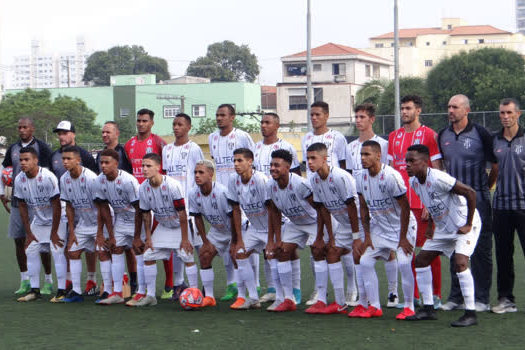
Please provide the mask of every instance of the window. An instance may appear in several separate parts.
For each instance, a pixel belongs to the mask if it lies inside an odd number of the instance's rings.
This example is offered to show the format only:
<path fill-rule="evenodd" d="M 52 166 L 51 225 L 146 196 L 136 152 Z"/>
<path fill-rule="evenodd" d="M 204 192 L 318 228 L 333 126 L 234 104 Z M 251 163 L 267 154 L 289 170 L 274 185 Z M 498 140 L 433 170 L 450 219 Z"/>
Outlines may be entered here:
<path fill-rule="evenodd" d="M 315 88 L 313 89 L 314 93 L 314 102 L 323 101 L 323 89 L 321 88 Z"/>
<path fill-rule="evenodd" d="M 206 105 L 193 105 L 192 108 L 192 117 L 205 117 L 206 115 Z"/>
<path fill-rule="evenodd" d="M 289 64 L 285 65 L 286 69 L 287 76 L 305 76 L 306 74 L 306 64 L 298 63 L 296 64 Z"/>
<path fill-rule="evenodd" d="M 163 114 L 164 118 L 174 118 L 177 114 L 181 112 L 180 105 L 167 105 L 163 106 Z"/>
<path fill-rule="evenodd" d="M 424 65 L 425 63 L 425 67 L 432 67 L 433 65 L 433 61 L 431 60 L 425 60 Z"/>
<path fill-rule="evenodd" d="M 129 117 L 130 113 L 130 108 L 120 108 L 120 113 L 119 117 L 121 118 L 125 118 Z"/>
<path fill-rule="evenodd" d="M 321 71 L 322 69 L 322 65 L 320 64 L 313 64 L 313 71 Z"/>
<path fill-rule="evenodd" d="M 390 46 L 393 47 L 395 46 L 395 43 L 393 41 Z"/>
<path fill-rule="evenodd" d="M 365 66 L 365 77 L 370 77 L 371 75 L 371 68 L 369 64 L 368 64 L 366 65 Z"/>
<path fill-rule="evenodd" d="M 448 24 L 447 27 L 448 30 L 451 30 L 452 29 L 452 25 L 450 24 Z"/>
<path fill-rule="evenodd" d="M 442 44 L 443 45 L 447 45 L 447 41 L 443 41 Z"/>
<path fill-rule="evenodd" d="M 289 110 L 306 110 L 308 105 L 307 102 L 307 98 L 306 94 L 307 90 L 306 88 L 288 88 L 289 100 Z M 323 101 L 323 88 L 314 88 L 313 91 L 314 102 Z"/>
<path fill-rule="evenodd" d="M 464 44 L 468 44 L 468 39 L 465 39 L 464 42 Z"/>
<path fill-rule="evenodd" d="M 380 68 L 379 64 L 374 64 L 373 67 L 373 78 L 375 79 L 379 79 L 380 77 Z"/>
<path fill-rule="evenodd" d="M 410 40 L 407 44 L 407 46 L 412 47 L 413 46 L 413 42 L 411 41 Z"/>
<path fill-rule="evenodd" d="M 478 39 L 478 43 L 481 44 L 485 43 L 484 42 L 484 39 Z"/>
<path fill-rule="evenodd" d="M 384 46 L 384 44 L 382 43 L 376 43 L 375 46 L 375 48 L 383 48 Z"/>
<path fill-rule="evenodd" d="M 345 70 L 346 66 L 345 63 L 335 63 L 337 64 L 332 64 L 332 67 L 333 75 L 343 75 L 345 74 Z"/>
<path fill-rule="evenodd" d="M 306 95 L 302 96 L 289 96 L 289 110 L 306 110 L 307 108 L 307 100 Z"/>
<path fill-rule="evenodd" d="M 430 42 L 426 42 L 426 46 L 430 46 Z"/>

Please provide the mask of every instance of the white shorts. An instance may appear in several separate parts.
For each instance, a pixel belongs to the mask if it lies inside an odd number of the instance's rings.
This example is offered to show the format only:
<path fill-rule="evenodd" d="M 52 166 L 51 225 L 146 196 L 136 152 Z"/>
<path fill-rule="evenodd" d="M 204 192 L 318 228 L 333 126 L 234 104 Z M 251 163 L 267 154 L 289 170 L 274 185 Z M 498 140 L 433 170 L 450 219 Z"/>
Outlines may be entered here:
<path fill-rule="evenodd" d="M 408 256 L 404 253 L 403 249 L 398 247 L 400 241 L 395 241 L 382 237 L 378 235 L 373 235 L 371 236 L 374 249 L 369 246 L 363 255 L 363 257 L 365 256 L 383 260 L 388 261 L 392 250 L 394 252 L 395 250 L 398 262 L 403 263 L 411 263 L 413 254 Z M 410 230 L 407 233 L 407 238 L 411 244 L 415 247 L 416 237 L 416 231 L 408 229 Z"/>
<path fill-rule="evenodd" d="M 49 253 L 50 251 L 50 243 L 41 243 L 34 241 L 32 241 L 25 251 L 27 256 L 32 255 L 30 254 Z"/>
<path fill-rule="evenodd" d="M 211 228 L 206 236 L 207 238 L 217 251 L 219 256 L 223 257 L 224 256 L 229 255 L 229 250 L 231 239 L 232 238 L 216 231 L 212 228 Z"/>
<path fill-rule="evenodd" d="M 334 230 L 333 229 L 334 234 L 335 242 L 336 247 L 352 250 L 353 236 L 352 229 L 350 224 L 346 224 L 338 223 L 338 227 Z M 359 233 L 363 241 L 364 238 L 364 234 L 361 230 Z"/>
<path fill-rule="evenodd" d="M 60 222 L 57 232 L 60 239 L 63 240 L 63 247 L 56 246 L 56 247 L 52 244 L 50 239 L 51 231 L 51 226 L 43 226 L 31 224 L 31 230 L 33 234 L 37 239 L 39 244 L 49 244 L 49 250 L 54 254 L 63 253 L 67 245 L 67 223 Z M 34 240 L 31 244 L 35 243 Z M 25 250 L 27 251 L 30 247 Z"/>
<path fill-rule="evenodd" d="M 311 246 L 314 242 L 317 235 L 317 223 L 306 225 L 297 225 L 290 221 L 287 221 L 282 228 L 282 242 L 287 243 L 296 244 L 300 249 L 304 249 L 306 245 Z M 329 239 L 325 233 L 325 243 Z"/>
<path fill-rule="evenodd" d="M 128 229 L 130 228 L 126 228 L 120 229 L 118 227 L 114 227 L 114 234 L 116 243 L 116 247 L 124 247 L 128 249 L 131 249 L 133 244 L 134 236 L 134 228 Z M 144 242 L 145 238 L 145 231 L 143 227 L 142 226 L 141 238 Z"/>
<path fill-rule="evenodd" d="M 188 217 L 188 221 L 189 231 L 188 231 L 190 243 L 192 243 L 193 247 L 198 247 L 202 246 L 203 242 L 201 237 L 198 233 L 195 223 L 195 221 L 193 217 Z"/>
<path fill-rule="evenodd" d="M 254 251 L 260 254 L 264 250 L 267 244 L 268 237 L 268 233 L 265 231 L 258 231 L 254 229 L 251 225 L 243 235 L 243 240 L 245 248 L 247 252 Z"/>
<path fill-rule="evenodd" d="M 423 245 L 422 250 L 433 251 L 438 251 L 450 258 L 453 253 L 461 254 L 470 257 L 474 252 L 481 229 L 481 224 L 480 220 L 474 220 L 471 232 L 464 235 L 463 234 L 451 233 L 449 238 L 427 239 Z"/>
<path fill-rule="evenodd" d="M 95 252 L 96 250 L 96 233 L 94 234 L 85 234 L 77 233 L 75 234 L 77 242 L 78 243 L 73 243 L 70 248 L 69 251 L 75 251 L 82 250 L 91 252 Z"/>
<path fill-rule="evenodd" d="M 187 253 L 183 249 L 161 248 L 154 248 L 153 250 L 149 249 L 146 250 L 143 255 L 144 261 L 169 260 L 172 252 L 184 262 L 182 263 L 193 263 L 194 261 L 193 255 Z"/>

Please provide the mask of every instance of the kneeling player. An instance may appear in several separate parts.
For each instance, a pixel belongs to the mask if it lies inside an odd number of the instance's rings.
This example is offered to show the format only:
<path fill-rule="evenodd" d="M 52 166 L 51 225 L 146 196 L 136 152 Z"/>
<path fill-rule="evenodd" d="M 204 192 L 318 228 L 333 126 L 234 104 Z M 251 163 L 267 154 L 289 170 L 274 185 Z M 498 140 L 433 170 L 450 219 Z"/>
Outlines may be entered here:
<path fill-rule="evenodd" d="M 413 294 L 414 290 L 414 279 L 411 264 L 417 229 L 417 224 L 415 218 L 410 209 L 406 194 L 407 190 L 400 174 L 389 166 L 381 163 L 381 147 L 376 141 L 368 140 L 363 143 L 361 151 L 361 160 L 364 170 L 359 173 L 356 178 L 360 204 L 361 218 L 365 233 L 365 240 L 363 245 L 358 249 L 362 255 L 360 259 L 359 267 L 370 306 L 362 303 L 355 308 L 349 316 L 366 318 L 371 317 L 380 317 L 382 313 L 379 296 L 379 289 L 377 275 L 374 267 L 377 259 L 389 260 L 391 251 L 396 251 L 398 266 L 401 271 L 402 285 L 405 302 L 403 311 L 395 317 L 399 320 L 403 320 L 414 314 Z"/>
<path fill-rule="evenodd" d="M 147 295 L 132 306 L 138 307 L 157 304 L 156 293 L 157 260 L 169 260 L 173 251 L 185 264 L 190 287 L 198 288 L 197 268 L 193 259 L 193 248 L 188 237 L 188 224 L 185 204 L 180 185 L 177 181 L 168 176 L 160 174 L 161 166 L 161 157 L 153 152 L 144 156 L 142 163 L 143 173 L 146 179 L 140 186 L 140 208 L 142 212 L 146 237 L 144 260 L 144 271 L 147 290 Z M 152 214 L 152 210 L 159 225 L 157 225 L 153 233 L 151 229 Z"/>
<path fill-rule="evenodd" d="M 406 156 L 407 172 L 410 177 L 410 184 L 427 209 L 430 215 L 430 220 L 426 233 L 427 239 L 417 257 L 415 262 L 417 281 L 423 297 L 424 306 L 413 316 L 407 318 L 407 320 L 436 320 L 436 315 L 433 307 L 432 288 L 432 276 L 429 264 L 442 253 L 449 257 L 454 253 L 457 277 L 458 277 L 465 304 L 465 314 L 456 321 L 450 324 L 455 327 L 463 327 L 478 324 L 475 310 L 474 285 L 472 274 L 468 266 L 469 259 L 475 249 L 481 228 L 481 222 L 479 214 L 476 209 L 476 193 L 473 189 L 457 180 L 444 172 L 428 167 L 429 151 L 425 145 L 414 145 L 409 148 Z M 433 227 L 435 222 L 435 231 Z"/>

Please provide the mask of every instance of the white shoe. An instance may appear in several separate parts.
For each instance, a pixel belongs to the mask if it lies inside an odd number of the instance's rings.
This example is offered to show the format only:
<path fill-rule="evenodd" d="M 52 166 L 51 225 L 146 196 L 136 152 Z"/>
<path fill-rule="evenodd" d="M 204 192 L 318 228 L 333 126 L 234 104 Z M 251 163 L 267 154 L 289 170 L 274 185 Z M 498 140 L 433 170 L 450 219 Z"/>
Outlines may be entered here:
<path fill-rule="evenodd" d="M 260 303 L 264 303 L 271 302 L 275 301 L 276 297 L 276 293 L 267 293 L 262 296 L 261 297 L 259 300 Z"/>
<path fill-rule="evenodd" d="M 357 291 L 354 291 L 350 293 L 347 293 L 345 303 L 349 306 L 354 307 L 358 305 L 358 296 Z"/>
<path fill-rule="evenodd" d="M 124 301 L 125 301 L 123 297 L 117 293 L 113 292 L 115 293 L 111 293 L 106 299 L 100 301 L 98 304 L 103 305 L 117 304 L 124 303 Z"/>
<path fill-rule="evenodd" d="M 308 301 L 306 301 L 306 305 L 309 306 L 314 305 L 318 300 L 318 291 L 316 290 L 314 290 L 311 295 Z"/>
<path fill-rule="evenodd" d="M 393 293 L 389 293 L 387 301 L 387 303 L 386 307 L 389 308 L 396 308 L 399 303 L 399 299 L 397 295 Z"/>
<path fill-rule="evenodd" d="M 282 302 L 283 301 L 275 300 L 270 306 L 265 309 L 268 311 L 274 311 Z"/>
<path fill-rule="evenodd" d="M 134 306 L 136 307 L 153 306 L 157 305 L 157 301 L 156 297 L 148 295 L 145 296 L 138 301 L 137 301 Z"/>
<path fill-rule="evenodd" d="M 462 310 L 466 307 L 465 306 L 464 304 L 459 304 L 455 302 L 451 301 L 449 301 L 444 304 L 441 305 L 440 310 L 447 311 L 458 310 Z"/>
<path fill-rule="evenodd" d="M 509 312 L 516 312 L 518 311 L 516 305 L 508 299 L 506 298 L 501 298 L 498 304 L 494 306 L 493 306 L 491 311 L 494 313 L 501 314 Z"/>
<path fill-rule="evenodd" d="M 490 306 L 491 305 L 480 302 L 476 302 L 475 304 L 475 308 L 476 312 L 486 312 L 490 311 Z"/>
<path fill-rule="evenodd" d="M 259 300 L 255 299 L 251 299 L 247 298 L 243 304 L 236 309 L 239 310 L 243 310 L 256 309 L 260 309 L 261 307 Z"/>

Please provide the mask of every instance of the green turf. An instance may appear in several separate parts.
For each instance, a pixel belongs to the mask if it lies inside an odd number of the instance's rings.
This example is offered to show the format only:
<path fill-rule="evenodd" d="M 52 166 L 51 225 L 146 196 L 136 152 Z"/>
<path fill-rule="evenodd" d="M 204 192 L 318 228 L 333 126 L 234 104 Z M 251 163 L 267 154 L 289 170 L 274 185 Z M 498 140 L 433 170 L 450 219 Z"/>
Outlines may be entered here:
<path fill-rule="evenodd" d="M 300 348 L 430 349 L 435 348 L 445 349 L 452 348 L 523 348 L 525 299 L 523 276 L 524 272 L 524 261 L 521 249 L 516 249 L 517 276 L 515 290 L 520 313 L 501 315 L 485 313 L 479 315 L 480 326 L 464 329 L 453 329 L 448 326 L 449 322 L 460 316 L 461 312 L 439 312 L 439 320 L 435 322 L 412 323 L 395 321 L 394 317 L 398 310 L 386 309 L 383 319 L 363 320 L 350 319 L 343 315 L 315 316 L 304 314 L 304 305 L 295 313 L 273 314 L 263 311 L 242 312 L 228 310 L 229 303 L 219 303 L 218 308 L 199 311 L 183 311 L 177 304 L 162 301 L 155 307 L 143 309 L 131 309 L 120 305 L 105 307 L 95 305 L 89 298 L 83 304 L 51 304 L 45 299 L 27 304 L 17 303 L 13 294 L 19 283 L 19 275 L 14 256 L 13 242 L 6 237 L 7 218 L 2 209 L 0 224 L 3 229 L 0 240 L 0 349 L 170 349 L 184 346 L 195 348 L 283 349 Z M 312 280 L 307 255 L 303 251 L 303 294 L 311 292 Z M 216 260 L 216 294 L 220 296 L 224 283 L 224 273 L 219 260 Z M 378 262 L 378 271 L 383 299 L 386 292 L 384 269 Z M 449 282 L 448 273 L 444 273 L 443 291 L 448 294 Z M 443 270 L 448 272 L 448 264 L 444 258 Z"/>

